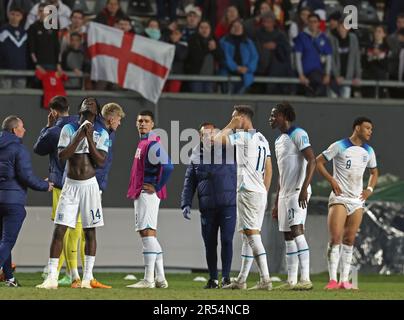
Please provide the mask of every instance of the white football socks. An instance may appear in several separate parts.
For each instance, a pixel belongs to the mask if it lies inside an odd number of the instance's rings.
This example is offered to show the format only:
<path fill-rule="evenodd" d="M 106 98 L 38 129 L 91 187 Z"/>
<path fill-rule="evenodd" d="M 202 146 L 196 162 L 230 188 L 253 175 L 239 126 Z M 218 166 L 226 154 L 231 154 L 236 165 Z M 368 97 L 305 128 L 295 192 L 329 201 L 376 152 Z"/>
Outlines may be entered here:
<path fill-rule="evenodd" d="M 145 269 L 144 279 L 148 281 L 149 282 L 154 282 L 154 274 L 156 261 L 157 251 L 156 238 L 153 236 L 150 236 L 146 237 L 142 237 L 143 250 L 143 254 Z"/>
<path fill-rule="evenodd" d="M 253 262 L 254 260 L 253 252 L 251 246 L 249 245 L 247 236 L 244 234 L 242 234 L 242 239 L 241 260 L 241 269 L 237 279 L 237 281 L 241 283 L 246 282 L 247 278 Z"/>
<path fill-rule="evenodd" d="M 48 263 L 48 278 L 55 280 L 59 279 L 58 278 L 58 270 L 59 258 L 49 258 Z"/>
<path fill-rule="evenodd" d="M 327 257 L 329 276 L 330 280 L 338 281 L 337 278 L 337 274 L 338 266 L 340 258 L 340 251 L 341 245 L 337 244 L 338 245 L 331 245 L 330 243 L 328 244 Z"/>
<path fill-rule="evenodd" d="M 309 247 L 305 238 L 304 234 L 300 235 L 295 238 L 295 242 L 297 246 L 298 251 L 298 255 L 300 266 L 301 276 L 300 280 L 303 281 L 310 281 L 310 256 Z"/>
<path fill-rule="evenodd" d="M 79 272 L 78 274 L 78 269 L 76 268 L 72 268 L 71 272 L 70 270 L 70 274 L 72 281 L 73 281 L 77 279 L 80 279 Z"/>
<path fill-rule="evenodd" d="M 288 274 L 288 282 L 293 285 L 297 284 L 298 276 L 298 269 L 299 263 L 298 250 L 295 240 L 290 240 L 292 241 L 285 241 L 286 247 L 286 258 Z"/>
<path fill-rule="evenodd" d="M 246 237 L 248 237 L 248 242 L 252 249 L 253 254 L 259 270 L 261 281 L 268 281 L 270 280 L 266 254 L 265 249 L 262 243 L 261 236 L 260 234 L 254 234 Z"/>
<path fill-rule="evenodd" d="M 164 281 L 165 279 L 164 267 L 163 260 L 163 252 L 160 244 L 157 239 L 158 238 L 155 238 L 156 250 L 157 253 L 156 258 L 155 266 L 156 280 L 159 281 Z"/>
<path fill-rule="evenodd" d="M 93 269 L 95 261 L 95 256 L 91 256 L 85 255 L 84 263 L 83 280 L 90 280 L 94 279 L 93 274 Z"/>
<path fill-rule="evenodd" d="M 343 282 L 349 281 L 349 275 L 351 268 L 352 259 L 353 255 L 353 246 L 349 246 L 344 244 L 342 244 L 341 261 L 341 270 L 340 281 Z"/>

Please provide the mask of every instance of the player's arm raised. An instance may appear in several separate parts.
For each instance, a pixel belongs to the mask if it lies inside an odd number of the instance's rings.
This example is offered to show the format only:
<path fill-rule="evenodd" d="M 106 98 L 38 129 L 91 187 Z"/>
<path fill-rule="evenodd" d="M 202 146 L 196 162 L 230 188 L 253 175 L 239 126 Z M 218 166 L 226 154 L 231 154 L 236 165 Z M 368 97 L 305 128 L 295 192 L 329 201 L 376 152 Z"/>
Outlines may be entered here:
<path fill-rule="evenodd" d="M 231 120 L 228 125 L 224 128 L 216 135 L 214 139 L 214 143 L 225 145 L 230 142 L 229 141 L 229 135 L 233 133 L 233 130 L 239 128 L 240 124 L 241 118 L 240 116 L 236 116 L 231 119 Z"/>
<path fill-rule="evenodd" d="M 375 187 L 377 183 L 379 173 L 377 168 L 371 168 L 370 170 L 369 168 L 370 175 L 367 188 L 366 189 L 362 191 L 360 199 L 364 201 L 368 199 L 368 197 L 372 194 Z"/>
<path fill-rule="evenodd" d="M 311 147 L 307 147 L 301 151 L 303 155 L 307 162 L 305 179 L 301 188 L 301 193 L 300 191 L 298 202 L 299 200 L 299 206 L 304 209 L 307 207 L 307 203 L 308 195 L 307 190 L 312 180 L 316 166 L 316 159 L 312 148 Z"/>
<path fill-rule="evenodd" d="M 325 165 L 327 163 L 327 159 L 325 158 L 323 154 L 321 154 L 317 156 L 316 161 L 316 166 L 317 172 L 321 175 L 328 181 L 331 186 L 333 191 L 337 196 L 341 195 L 342 191 L 340 187 L 336 181 L 326 168 Z"/>
<path fill-rule="evenodd" d="M 94 128 L 92 124 L 87 124 L 83 127 L 85 127 L 85 133 L 87 138 L 89 149 L 90 156 L 94 163 L 99 167 L 101 167 L 104 163 L 107 157 L 107 153 L 104 151 L 97 149 L 97 147 L 93 139 L 93 136 Z"/>

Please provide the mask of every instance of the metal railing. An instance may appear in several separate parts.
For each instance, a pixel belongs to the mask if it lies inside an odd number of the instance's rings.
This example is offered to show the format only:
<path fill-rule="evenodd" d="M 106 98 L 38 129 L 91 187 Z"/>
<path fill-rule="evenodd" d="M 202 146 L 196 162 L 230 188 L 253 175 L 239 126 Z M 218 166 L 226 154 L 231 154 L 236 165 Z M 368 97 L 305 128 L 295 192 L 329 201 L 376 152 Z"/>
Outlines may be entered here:
<path fill-rule="evenodd" d="M 241 81 L 241 77 L 232 75 L 230 76 L 224 76 L 216 75 L 212 76 L 198 75 L 185 75 L 171 74 L 168 78 L 169 80 L 192 81 L 208 82 L 225 83 L 229 84 L 233 82 L 237 82 Z M 354 87 L 375 87 L 375 94 L 376 98 L 380 98 L 380 88 L 404 88 L 404 82 L 385 80 L 361 80 L 359 84 Z M 254 79 L 254 83 L 279 84 L 300 84 L 299 79 L 294 77 L 270 77 L 256 76 Z M 35 70 L 4 70 L 0 70 L 0 77 L 35 77 Z M 78 75 L 73 72 L 65 72 L 66 75 L 71 78 L 79 78 L 84 79 L 85 76 L 89 76 L 89 74 Z M 341 85 L 353 86 L 352 81 L 344 80 Z"/>

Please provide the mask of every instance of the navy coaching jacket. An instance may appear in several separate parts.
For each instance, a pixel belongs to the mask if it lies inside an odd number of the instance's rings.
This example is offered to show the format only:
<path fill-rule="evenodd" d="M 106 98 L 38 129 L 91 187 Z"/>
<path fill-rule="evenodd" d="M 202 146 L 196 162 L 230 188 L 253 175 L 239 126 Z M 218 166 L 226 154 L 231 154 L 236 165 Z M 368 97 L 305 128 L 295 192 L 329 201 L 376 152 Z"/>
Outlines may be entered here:
<path fill-rule="evenodd" d="M 49 183 L 35 176 L 34 176 L 29 152 L 26 147 L 22 144 L 22 140 L 15 135 L 6 131 L 0 131 L 0 204 L 16 204 L 25 205 L 26 201 L 27 189 L 29 187 L 38 191 L 48 191 Z"/>
<path fill-rule="evenodd" d="M 235 159 L 232 164 L 226 164 L 226 153 L 224 149 L 222 155 L 218 154 L 222 161 L 221 164 L 214 164 L 213 159 L 210 164 L 203 164 L 203 154 L 201 146 L 195 148 L 191 157 L 191 162 L 188 166 L 186 171 L 184 185 L 181 197 L 181 208 L 188 206 L 192 207 L 192 201 L 195 191 L 198 190 L 199 208 L 202 213 L 214 209 L 225 207 L 236 206 L 237 169 Z M 230 152 L 234 153 L 234 148 L 230 148 Z M 216 153 L 215 157 L 219 156 Z M 198 159 L 200 161 L 194 161 Z"/>
<path fill-rule="evenodd" d="M 58 147 L 57 147 L 61 131 L 64 125 L 74 122 L 78 122 L 78 117 L 74 115 L 59 118 L 53 127 L 44 127 L 41 131 L 39 137 L 34 145 L 33 149 L 35 153 L 41 156 L 49 155 L 49 180 L 54 183 L 54 186 L 59 189 L 62 189 L 63 185 L 62 181 L 65 167 L 58 159 Z"/>

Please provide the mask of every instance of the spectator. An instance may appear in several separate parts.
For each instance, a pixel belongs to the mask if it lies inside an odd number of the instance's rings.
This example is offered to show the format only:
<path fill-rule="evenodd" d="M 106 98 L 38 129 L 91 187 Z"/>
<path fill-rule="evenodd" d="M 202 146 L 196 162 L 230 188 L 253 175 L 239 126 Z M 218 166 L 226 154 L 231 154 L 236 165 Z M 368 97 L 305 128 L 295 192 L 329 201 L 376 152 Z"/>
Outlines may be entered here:
<path fill-rule="evenodd" d="M 240 18 L 238 10 L 236 6 L 229 6 L 226 11 L 221 21 L 216 27 L 215 32 L 215 36 L 218 40 L 229 33 L 232 23 Z"/>
<path fill-rule="evenodd" d="M 290 19 L 289 12 L 292 8 L 292 5 L 290 0 L 259 0 L 255 2 L 254 14 L 258 13 L 257 12 L 257 9 L 259 9 L 262 3 L 266 2 L 270 7 L 271 11 L 275 14 L 277 25 L 280 29 L 285 29 L 285 27 L 290 25 Z"/>
<path fill-rule="evenodd" d="M 266 13 L 271 11 L 271 7 L 266 1 L 260 3 L 259 9 L 255 15 L 255 16 L 249 19 L 244 22 L 244 26 L 246 33 L 251 39 L 255 39 L 257 31 L 261 28 L 262 24 L 261 22 L 262 16 Z"/>
<path fill-rule="evenodd" d="M 319 27 L 322 32 L 326 32 L 326 12 L 325 7 L 324 0 L 300 0 L 297 8 L 300 13 L 301 8 L 306 7 L 310 8 L 311 12 L 316 14 L 319 16 L 320 22 Z"/>
<path fill-rule="evenodd" d="M 53 5 L 57 7 L 58 19 L 58 28 L 61 29 L 67 28 L 70 23 L 71 11 L 69 7 L 64 4 L 61 0 L 47 0 L 46 2 L 43 0 L 39 3 L 38 3 L 32 7 L 31 11 L 30 11 L 25 24 L 25 29 L 28 30 L 31 25 L 36 21 L 38 20 L 38 8 L 40 4 L 51 5 Z"/>
<path fill-rule="evenodd" d="M 177 20 L 175 20 L 170 22 L 161 30 L 162 36 L 162 40 L 166 42 L 168 42 L 169 41 L 171 32 L 175 30 L 180 30 L 180 28 Z"/>
<path fill-rule="evenodd" d="M 332 35 L 337 37 L 338 35 L 338 27 L 342 18 L 342 16 L 341 12 L 337 11 L 329 15 L 328 20 L 329 25 L 328 28 L 328 36 L 330 36 Z"/>
<path fill-rule="evenodd" d="M 363 78 L 373 80 L 388 80 L 388 58 L 389 48 L 387 42 L 387 35 L 384 26 L 380 25 L 374 29 L 373 36 L 373 40 L 370 46 L 366 49 L 365 56 L 363 60 L 364 64 L 363 69 Z M 362 97 L 375 97 L 375 88 L 371 87 L 362 87 Z M 382 95 L 386 97 L 387 92 L 384 87 L 382 90 Z"/>
<path fill-rule="evenodd" d="M 0 69 L 23 70 L 27 70 L 27 58 L 28 54 L 27 45 L 27 34 L 21 23 L 23 19 L 24 13 L 22 9 L 14 7 L 9 11 L 8 16 L 9 23 L 6 24 L 0 28 Z M 26 77 L 10 77 L 2 76 L 0 79 L 0 88 L 4 89 L 17 88 L 26 88 Z"/>
<path fill-rule="evenodd" d="M 131 18 L 127 16 L 123 16 L 125 17 L 120 18 L 116 26 L 117 28 L 121 30 L 125 33 L 130 33 L 134 34 L 135 33 L 133 27 Z"/>
<path fill-rule="evenodd" d="M 239 15 L 244 19 L 249 19 L 251 10 L 250 7 L 250 1 L 248 0 L 202 0 L 203 4 L 202 9 L 203 15 L 203 19 L 208 20 L 210 23 L 213 29 L 215 29 L 225 15 L 228 7 L 230 6 L 234 6 L 237 8 Z"/>
<path fill-rule="evenodd" d="M 403 25 L 398 26 L 397 24 L 398 16 L 400 16 L 403 12 L 404 14 L 404 2 L 401 0 L 385 0 L 385 20 L 387 24 L 388 29 L 388 33 L 390 34 L 404 27 Z"/>
<path fill-rule="evenodd" d="M 107 0 L 106 5 L 102 11 L 98 13 L 94 21 L 99 23 L 113 27 L 114 27 L 117 22 L 121 18 L 125 15 L 120 6 L 120 1 L 118 0 Z"/>
<path fill-rule="evenodd" d="M 308 29 L 300 33 L 293 43 L 295 43 L 294 50 L 295 52 L 296 66 L 300 81 L 304 86 L 306 95 L 317 96 L 326 96 L 326 88 L 330 83 L 330 75 L 332 63 L 332 48 L 329 40 L 325 34 L 320 31 L 320 17 L 316 14 L 311 14 L 308 19 L 309 23 Z"/>
<path fill-rule="evenodd" d="M 159 21 L 157 19 L 151 18 L 147 23 L 145 30 L 144 36 L 154 40 L 161 40 L 162 34 L 161 35 L 160 25 Z"/>
<path fill-rule="evenodd" d="M 398 51 L 400 49 L 399 32 L 402 29 L 404 29 L 404 12 L 402 13 L 401 13 L 397 16 L 396 25 L 397 29 L 395 32 L 388 36 L 387 41 L 388 44 L 391 51 L 394 52 Z"/>
<path fill-rule="evenodd" d="M 239 75 L 242 77 L 242 81 L 237 83 L 231 83 L 230 93 L 243 94 L 254 81 L 254 74 L 256 70 L 259 57 L 257 50 L 252 40 L 246 36 L 242 22 L 239 20 L 235 20 L 230 27 L 230 33 L 228 36 L 224 36 L 220 41 L 220 45 L 224 53 L 224 64 L 219 73 L 222 75 Z M 223 91 L 227 91 L 226 87 Z"/>
<path fill-rule="evenodd" d="M 66 50 L 70 43 L 71 36 L 73 33 L 77 33 L 81 35 L 82 42 L 82 46 L 86 40 L 86 36 L 87 28 L 85 24 L 85 21 L 84 12 L 80 10 L 74 10 L 71 15 L 71 24 L 60 32 L 61 50 L 62 52 Z"/>
<path fill-rule="evenodd" d="M 362 71 L 361 66 L 359 41 L 356 35 L 345 28 L 342 18 L 337 26 L 337 36 L 331 35 L 330 40 L 333 52 L 332 57 L 332 74 L 336 81 L 337 87 L 333 86 L 332 91 L 342 98 L 351 98 L 351 85 L 343 85 L 343 81 L 346 80 L 352 81 L 352 85 L 359 85 Z"/>
<path fill-rule="evenodd" d="M 178 0 L 156 0 L 157 10 L 157 19 L 161 21 L 165 20 L 168 17 L 169 21 L 173 21 L 177 19 L 177 13 L 176 15 L 178 4 Z"/>
<path fill-rule="evenodd" d="M 294 39 L 302 32 L 308 27 L 308 18 L 312 12 L 311 11 L 308 7 L 302 7 L 298 12 L 297 18 L 296 21 L 292 22 L 289 29 L 288 33 L 289 35 L 289 40 L 292 47 L 294 44 Z"/>
<path fill-rule="evenodd" d="M 257 47 L 259 54 L 259 61 L 257 70 L 257 74 L 264 76 L 275 77 L 289 77 L 292 75 L 291 60 L 291 48 L 285 35 L 275 27 L 276 23 L 276 18 L 273 12 L 268 12 L 262 19 L 263 26 L 257 33 Z M 266 84 L 266 94 L 287 94 L 291 92 L 290 85 Z"/>
<path fill-rule="evenodd" d="M 29 0 L 9 0 L 7 4 L 7 15 L 13 8 L 17 8 L 21 9 L 24 13 L 24 19 L 26 18 L 25 15 L 30 12 L 32 8 L 34 5 L 33 1 Z M 26 22 L 24 21 L 23 21 L 24 23 Z"/>
<path fill-rule="evenodd" d="M 395 49 L 391 49 L 389 56 L 388 66 L 389 74 L 389 79 L 396 81 L 402 81 L 404 74 L 404 29 L 400 29 L 397 34 L 398 44 Z M 404 98 L 403 89 L 401 88 L 390 88 L 390 96 L 393 98 Z"/>
<path fill-rule="evenodd" d="M 212 33 L 212 29 L 208 21 L 202 21 L 199 25 L 197 33 L 190 37 L 188 44 L 188 56 L 185 62 L 185 73 L 193 75 L 214 75 L 216 70 L 217 65 L 221 64 L 223 59 L 223 54 L 220 47 L 214 38 Z M 201 92 L 214 93 L 214 84 L 210 82 L 205 82 L 193 81 L 189 83 L 191 92 L 203 93 Z"/>
<path fill-rule="evenodd" d="M 64 2 L 72 11 L 76 11 L 78 10 L 87 13 L 89 13 L 89 10 L 87 4 L 85 0 L 64 0 Z"/>
<path fill-rule="evenodd" d="M 198 28 L 199 22 L 200 24 L 202 14 L 200 9 L 199 8 L 192 5 L 188 5 L 185 9 L 186 17 L 186 24 L 182 32 L 182 38 L 181 40 L 186 42 L 189 40 L 190 36 L 196 33 Z"/>
<path fill-rule="evenodd" d="M 73 71 L 77 76 L 82 76 L 85 71 L 88 71 L 88 63 L 86 60 L 86 56 L 82 46 L 82 35 L 78 33 L 72 33 L 70 36 L 69 46 L 66 49 L 62 54 L 62 66 L 63 70 L 69 71 Z M 82 78 L 69 78 L 65 83 L 65 88 L 72 89 L 78 89 L 82 88 Z"/>
<path fill-rule="evenodd" d="M 184 44 L 181 40 L 182 35 L 180 30 L 171 31 L 169 42 L 175 46 L 175 54 L 171 70 L 171 74 L 184 74 L 184 62 L 186 58 L 188 53 L 188 49 L 186 44 Z M 176 93 L 180 92 L 182 82 L 179 80 L 167 80 L 163 92 L 171 92 Z"/>
<path fill-rule="evenodd" d="M 28 30 L 28 44 L 30 56 L 34 64 L 36 69 L 43 73 L 47 70 L 55 70 L 62 71 L 60 63 L 60 45 L 58 35 L 58 31 L 53 29 L 45 29 L 43 22 L 46 16 L 44 9 L 47 4 L 41 3 L 37 6 L 39 18 L 40 19 L 33 23 Z"/>

